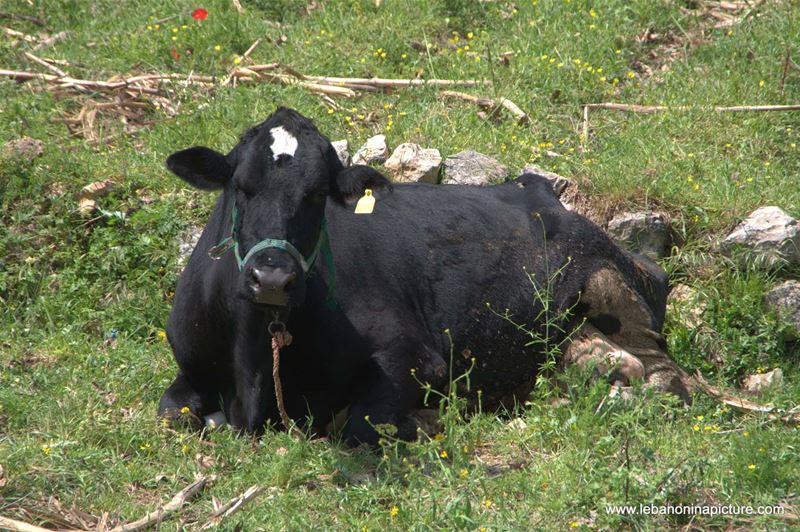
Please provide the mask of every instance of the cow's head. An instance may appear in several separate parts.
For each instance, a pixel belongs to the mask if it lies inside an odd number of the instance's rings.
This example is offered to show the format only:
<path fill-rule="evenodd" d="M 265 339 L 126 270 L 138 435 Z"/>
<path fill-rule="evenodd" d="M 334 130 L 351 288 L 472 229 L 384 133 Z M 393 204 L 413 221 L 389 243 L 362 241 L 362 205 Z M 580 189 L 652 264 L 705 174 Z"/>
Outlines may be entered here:
<path fill-rule="evenodd" d="M 318 255 L 325 236 L 325 206 L 327 199 L 348 203 L 364 194 L 365 189 L 391 188 L 389 181 L 378 172 L 366 166 L 343 167 L 329 140 L 319 132 L 312 122 L 293 110 L 280 108 L 263 123 L 247 131 L 227 156 L 205 147 L 195 147 L 173 153 L 167 160 L 167 168 L 192 185 L 203 190 L 222 190 L 227 198 L 225 212 L 231 214 L 223 220 L 224 234 L 233 237 L 226 243 L 235 249 L 224 255 L 221 260 L 235 261 L 240 271 L 239 293 L 253 303 L 278 307 L 286 307 L 301 304 L 305 297 L 305 279 Z"/>

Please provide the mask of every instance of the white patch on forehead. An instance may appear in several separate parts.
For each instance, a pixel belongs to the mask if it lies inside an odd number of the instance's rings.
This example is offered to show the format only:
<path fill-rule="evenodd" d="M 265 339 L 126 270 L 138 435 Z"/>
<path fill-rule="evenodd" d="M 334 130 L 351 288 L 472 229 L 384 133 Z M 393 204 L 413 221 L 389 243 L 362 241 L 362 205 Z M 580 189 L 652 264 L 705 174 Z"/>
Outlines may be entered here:
<path fill-rule="evenodd" d="M 285 129 L 281 126 L 270 129 L 270 133 L 274 141 L 270 147 L 274 160 L 277 161 L 280 155 L 294 156 L 298 145 L 297 139 Z"/>

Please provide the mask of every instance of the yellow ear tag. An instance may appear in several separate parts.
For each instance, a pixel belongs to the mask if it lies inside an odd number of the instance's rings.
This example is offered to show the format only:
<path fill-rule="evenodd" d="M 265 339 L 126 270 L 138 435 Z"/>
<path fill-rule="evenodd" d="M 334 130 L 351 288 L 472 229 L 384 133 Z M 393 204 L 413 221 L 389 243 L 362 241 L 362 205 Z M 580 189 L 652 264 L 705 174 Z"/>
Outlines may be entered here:
<path fill-rule="evenodd" d="M 355 208 L 354 213 L 357 214 L 370 214 L 373 212 L 375 204 L 375 199 L 372 194 L 372 189 L 364 189 L 364 196 L 359 199 Z"/>

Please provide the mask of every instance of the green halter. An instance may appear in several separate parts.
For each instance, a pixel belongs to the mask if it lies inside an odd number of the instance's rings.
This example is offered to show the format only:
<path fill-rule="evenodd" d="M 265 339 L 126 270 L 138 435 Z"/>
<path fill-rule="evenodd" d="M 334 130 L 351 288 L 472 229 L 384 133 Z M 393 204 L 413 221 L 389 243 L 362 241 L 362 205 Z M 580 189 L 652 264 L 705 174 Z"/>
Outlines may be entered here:
<path fill-rule="evenodd" d="M 236 232 L 238 213 L 235 202 L 232 211 L 232 224 L 231 235 L 225 238 L 209 250 L 209 257 L 217 261 L 228 251 L 233 248 L 239 271 L 243 270 L 244 264 L 256 253 L 267 248 L 277 248 L 289 253 L 301 267 L 306 277 L 314 264 L 321 250 L 329 273 L 328 295 L 328 303 L 332 303 L 335 274 L 327 228 L 327 219 L 323 218 L 320 235 L 312 253 L 307 257 L 303 257 L 302 253 L 289 241 L 281 239 L 263 239 L 253 246 L 242 259 Z"/>

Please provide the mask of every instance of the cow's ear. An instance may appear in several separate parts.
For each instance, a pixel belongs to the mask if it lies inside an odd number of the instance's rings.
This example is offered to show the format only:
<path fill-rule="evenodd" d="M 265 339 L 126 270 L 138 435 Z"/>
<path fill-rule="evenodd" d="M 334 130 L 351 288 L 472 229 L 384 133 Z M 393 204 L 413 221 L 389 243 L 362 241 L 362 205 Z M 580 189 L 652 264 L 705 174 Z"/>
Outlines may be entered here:
<path fill-rule="evenodd" d="M 173 153 L 166 159 L 166 166 L 175 174 L 193 186 L 205 190 L 216 190 L 222 188 L 227 180 L 231 177 L 233 171 L 225 156 L 211 149 L 204 147 L 194 147 Z"/>
<path fill-rule="evenodd" d="M 365 189 L 378 190 L 382 189 L 391 190 L 392 186 L 391 182 L 382 174 L 376 170 L 366 165 L 354 165 L 350 167 L 342 169 L 335 177 L 332 191 L 332 195 L 338 200 L 346 203 L 357 199 L 364 195 Z"/>

